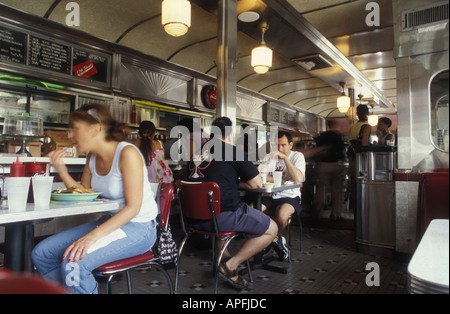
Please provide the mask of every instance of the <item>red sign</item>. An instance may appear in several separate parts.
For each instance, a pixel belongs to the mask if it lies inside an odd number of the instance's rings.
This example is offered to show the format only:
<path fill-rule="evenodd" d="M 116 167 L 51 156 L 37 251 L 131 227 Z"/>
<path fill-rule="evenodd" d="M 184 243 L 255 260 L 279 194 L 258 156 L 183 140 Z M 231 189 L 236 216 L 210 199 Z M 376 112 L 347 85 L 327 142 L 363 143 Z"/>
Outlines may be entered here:
<path fill-rule="evenodd" d="M 97 73 L 97 70 L 95 66 L 94 65 L 92 60 L 88 60 L 88 61 L 82 63 L 78 65 L 74 65 L 73 68 L 73 72 L 75 76 L 84 78 L 88 78 L 93 75 Z"/>

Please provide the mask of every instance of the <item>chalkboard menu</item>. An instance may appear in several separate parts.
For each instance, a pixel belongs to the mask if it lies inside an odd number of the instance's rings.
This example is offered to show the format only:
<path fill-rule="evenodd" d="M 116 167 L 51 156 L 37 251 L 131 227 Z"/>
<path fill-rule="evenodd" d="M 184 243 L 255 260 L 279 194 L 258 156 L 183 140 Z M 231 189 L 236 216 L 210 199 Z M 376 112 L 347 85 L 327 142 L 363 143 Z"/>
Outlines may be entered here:
<path fill-rule="evenodd" d="M 26 34 L 2 27 L 0 27 L 0 60 L 9 62 L 25 64 L 26 60 Z"/>
<path fill-rule="evenodd" d="M 92 53 L 87 51 L 74 48 L 72 60 L 73 60 L 73 75 L 75 76 L 93 80 L 97 81 L 106 82 L 107 80 L 107 71 L 108 61 L 107 57 Z"/>
<path fill-rule="evenodd" d="M 66 74 L 70 74 L 71 72 L 70 66 L 71 62 L 71 48 L 68 46 L 62 45 L 52 41 L 42 39 L 34 36 L 30 36 L 29 49 L 29 65 Z"/>
<path fill-rule="evenodd" d="M 104 83 L 108 83 L 108 76 L 111 56 L 109 54 L 87 49 L 82 49 L 76 48 L 68 44 L 60 43 L 51 39 L 46 39 L 24 32 L 17 31 L 6 27 L 0 24 L 0 61 L 4 62 L 20 64 L 67 75 Z"/>

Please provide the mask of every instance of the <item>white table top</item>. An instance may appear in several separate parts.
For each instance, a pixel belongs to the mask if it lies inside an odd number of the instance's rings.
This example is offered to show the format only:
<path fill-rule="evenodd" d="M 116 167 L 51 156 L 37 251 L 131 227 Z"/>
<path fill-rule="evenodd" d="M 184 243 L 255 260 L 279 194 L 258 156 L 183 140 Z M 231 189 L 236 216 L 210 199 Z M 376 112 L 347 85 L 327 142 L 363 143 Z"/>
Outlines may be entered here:
<path fill-rule="evenodd" d="M 430 284 L 449 288 L 449 219 L 437 219 L 431 221 L 408 266 L 408 274 L 414 276 L 418 280 L 423 281 L 425 285 Z"/>
<path fill-rule="evenodd" d="M 289 189 L 295 189 L 299 188 L 303 186 L 303 184 L 282 184 L 281 186 L 275 187 L 276 186 L 268 187 L 264 187 L 256 189 L 250 189 L 240 188 L 240 190 L 251 192 L 266 193 L 271 193 L 278 192 Z"/>
<path fill-rule="evenodd" d="M 50 204 L 50 209 L 42 210 L 34 210 L 34 204 L 32 203 L 27 204 L 26 212 L 11 212 L 7 209 L 0 209 L 0 225 L 3 224 L 21 222 L 34 220 L 69 216 L 102 212 L 111 211 L 119 209 L 121 205 L 119 201 L 112 201 L 104 199 L 91 202 L 81 202 L 77 203 L 60 205 L 61 204 Z"/>

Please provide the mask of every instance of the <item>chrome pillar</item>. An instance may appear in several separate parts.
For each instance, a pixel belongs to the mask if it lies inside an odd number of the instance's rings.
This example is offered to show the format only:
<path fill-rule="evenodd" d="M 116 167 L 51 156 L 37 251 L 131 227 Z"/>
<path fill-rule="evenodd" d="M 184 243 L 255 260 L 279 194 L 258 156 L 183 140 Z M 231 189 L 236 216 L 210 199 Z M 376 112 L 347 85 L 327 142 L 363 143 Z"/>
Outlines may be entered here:
<path fill-rule="evenodd" d="M 236 120 L 236 93 L 237 89 L 235 64 L 236 60 L 237 34 L 237 0 L 218 0 L 218 38 L 217 61 L 217 103 L 216 110 L 217 116 L 228 116 L 234 123 Z"/>

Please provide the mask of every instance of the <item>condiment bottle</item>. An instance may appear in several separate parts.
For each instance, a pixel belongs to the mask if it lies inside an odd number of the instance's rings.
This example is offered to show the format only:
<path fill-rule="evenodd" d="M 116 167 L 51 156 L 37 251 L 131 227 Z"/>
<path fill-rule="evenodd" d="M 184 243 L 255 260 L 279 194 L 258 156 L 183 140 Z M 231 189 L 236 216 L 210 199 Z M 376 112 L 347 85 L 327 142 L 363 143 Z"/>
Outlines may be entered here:
<path fill-rule="evenodd" d="M 23 163 L 19 161 L 19 157 L 16 158 L 18 159 L 14 162 L 12 164 L 10 168 L 10 176 L 13 177 L 24 177 L 25 171 L 25 167 Z"/>

